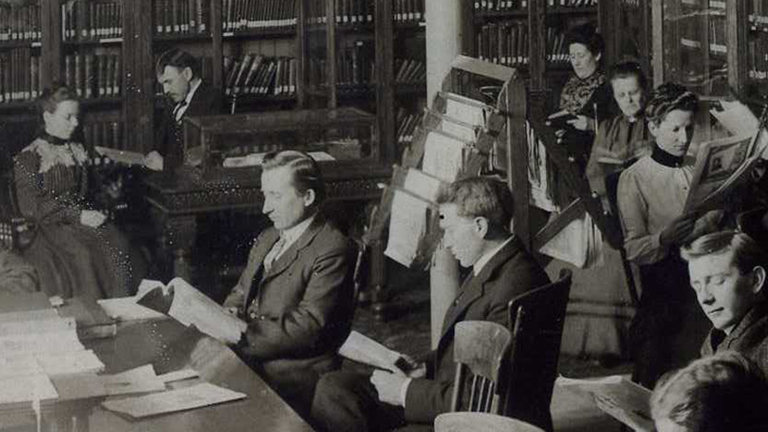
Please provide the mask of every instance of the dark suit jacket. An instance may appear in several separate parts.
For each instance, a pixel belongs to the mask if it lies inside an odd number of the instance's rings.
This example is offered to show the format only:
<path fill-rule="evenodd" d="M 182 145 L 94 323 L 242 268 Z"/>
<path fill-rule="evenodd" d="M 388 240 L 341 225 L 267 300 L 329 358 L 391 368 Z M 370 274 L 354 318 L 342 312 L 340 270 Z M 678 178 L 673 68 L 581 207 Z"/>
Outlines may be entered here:
<path fill-rule="evenodd" d="M 764 373 L 768 375 L 768 302 L 764 302 L 753 307 L 729 335 L 717 329 L 712 329 L 706 339 L 701 350 L 702 357 L 727 350 L 736 351 L 754 361 Z"/>
<path fill-rule="evenodd" d="M 258 236 L 251 250 L 247 266 L 233 291 L 225 302 L 225 306 L 237 306 L 244 312 L 252 300 L 258 302 L 256 319 L 247 318 L 248 328 L 239 346 L 240 351 L 253 367 L 261 372 L 266 380 L 278 388 L 293 392 L 312 391 L 320 374 L 339 367 L 338 349 L 349 334 L 354 310 L 354 249 L 346 237 L 324 220 L 321 215 L 317 215 L 305 232 L 274 262 L 266 275 L 262 262 L 279 237 L 279 232 L 271 227 Z"/>
<path fill-rule="evenodd" d="M 156 126 L 154 141 L 154 149 L 164 157 L 164 169 L 178 167 L 184 163 L 184 147 L 182 123 L 176 121 L 173 115 L 174 105 L 170 104 L 165 106 L 161 115 L 160 121 Z M 188 117 L 222 114 L 224 105 L 224 98 L 220 89 L 208 87 L 203 80 L 198 88 L 188 106 L 181 119 Z"/>
<path fill-rule="evenodd" d="M 539 264 L 535 262 L 518 239 L 514 238 L 488 262 L 477 276 L 470 275 L 462 286 L 456 299 L 446 313 L 441 336 L 437 349 L 433 352 L 432 367 L 428 367 L 428 378 L 412 380 L 406 393 L 405 414 L 407 422 L 432 423 L 437 415 L 449 411 L 455 371 L 453 356 L 454 327 L 457 322 L 469 320 L 478 320 L 495 322 L 509 328 L 507 307 L 510 300 L 521 294 L 549 283 L 549 278 Z"/>

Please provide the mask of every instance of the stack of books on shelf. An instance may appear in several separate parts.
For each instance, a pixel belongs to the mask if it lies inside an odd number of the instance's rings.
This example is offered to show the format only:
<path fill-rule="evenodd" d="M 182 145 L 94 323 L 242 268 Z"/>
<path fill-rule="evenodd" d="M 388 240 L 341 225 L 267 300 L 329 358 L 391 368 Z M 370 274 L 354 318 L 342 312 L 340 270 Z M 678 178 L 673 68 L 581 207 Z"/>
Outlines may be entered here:
<path fill-rule="evenodd" d="M 482 60 L 505 65 L 523 65 L 528 63 L 529 59 L 528 27 L 525 22 L 513 21 L 508 22 L 490 23 L 482 26 L 476 36 L 477 40 L 477 46 L 478 58 Z"/>
<path fill-rule="evenodd" d="M 548 26 L 546 34 L 546 61 L 550 63 L 569 63 L 569 54 L 565 33 L 560 29 Z"/>
<path fill-rule="evenodd" d="M 574 7 L 589 7 L 598 5 L 598 0 L 548 0 L 548 6 Z"/>
<path fill-rule="evenodd" d="M 121 55 L 119 49 L 99 54 L 72 54 L 65 57 L 64 81 L 70 88 L 74 89 L 79 97 L 86 98 L 118 97 L 122 92 Z"/>
<path fill-rule="evenodd" d="M 327 16 L 326 11 L 325 0 L 309 0 L 307 4 L 306 17 L 307 15 L 307 23 L 311 25 L 315 25 L 324 24 L 327 22 Z"/>
<path fill-rule="evenodd" d="M 748 50 L 749 78 L 755 80 L 764 80 L 768 79 L 768 34 L 761 34 L 748 41 Z"/>
<path fill-rule="evenodd" d="M 90 122 L 83 125 L 83 133 L 85 141 L 91 145 L 116 149 L 122 148 L 123 136 L 123 126 L 122 122 L 116 121 L 100 121 L 96 122 Z"/>
<path fill-rule="evenodd" d="M 65 41 L 88 41 L 121 38 L 123 34 L 123 27 L 122 20 L 123 15 L 122 2 L 100 3 L 81 0 L 75 0 L 61 4 L 62 36 Z"/>
<path fill-rule="evenodd" d="M 424 0 L 395 0 L 394 5 L 394 17 L 396 23 L 419 22 L 423 22 L 425 19 L 425 7 Z"/>
<path fill-rule="evenodd" d="M 41 9 L 39 4 L 22 5 L 11 5 L 0 3 L 0 41 L 39 41 L 41 38 L 41 22 L 40 11 Z"/>
<path fill-rule="evenodd" d="M 155 33 L 159 35 L 196 34 L 204 34 L 209 31 L 210 9 L 210 0 L 154 0 L 154 21 Z"/>
<path fill-rule="evenodd" d="M 423 114 L 410 112 L 401 107 L 398 111 L 396 115 L 397 132 L 396 136 L 398 147 L 401 148 L 410 145 L 413 139 L 414 130 L 416 129 L 417 125 L 421 123 Z"/>
<path fill-rule="evenodd" d="M 42 86 L 40 68 L 40 55 L 32 55 L 32 49 L 28 47 L 21 47 L 0 52 L 0 102 L 5 103 L 24 101 L 39 96 Z"/>
<path fill-rule="evenodd" d="M 425 62 L 421 60 L 411 59 L 396 59 L 394 67 L 395 73 L 395 82 L 399 84 L 412 84 L 425 83 L 427 71 Z"/>
<path fill-rule="evenodd" d="M 296 0 L 223 0 L 222 10 L 223 20 L 223 31 L 228 32 L 239 32 L 253 30 L 263 30 L 294 29 L 297 23 L 297 5 Z"/>
<path fill-rule="evenodd" d="M 374 21 L 375 6 L 373 1 L 367 0 L 335 0 L 335 8 L 336 14 L 335 18 L 337 24 L 352 25 L 357 24 L 370 23 Z"/>
<path fill-rule="evenodd" d="M 476 11 L 508 11 L 526 9 L 528 6 L 528 0 L 475 0 L 473 4 L 473 9 Z"/>
<path fill-rule="evenodd" d="M 247 95 L 265 96 L 278 96 L 285 97 L 295 95 L 297 82 L 296 59 L 291 57 L 266 57 L 260 54 L 247 54 L 241 58 L 224 57 L 224 72 L 226 77 L 224 91 L 227 96 Z"/>
<path fill-rule="evenodd" d="M 375 73 L 373 47 L 368 42 L 360 41 L 356 41 L 351 45 L 339 51 L 337 59 L 337 84 L 344 86 L 351 86 L 366 85 L 375 82 Z"/>

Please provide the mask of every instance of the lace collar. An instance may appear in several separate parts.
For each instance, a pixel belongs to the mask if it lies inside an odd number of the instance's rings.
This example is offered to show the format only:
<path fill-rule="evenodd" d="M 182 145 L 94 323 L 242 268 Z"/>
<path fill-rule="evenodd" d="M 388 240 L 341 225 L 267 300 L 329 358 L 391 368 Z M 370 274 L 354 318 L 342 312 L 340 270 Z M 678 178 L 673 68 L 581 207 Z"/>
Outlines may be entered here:
<path fill-rule="evenodd" d="M 55 166 L 60 165 L 71 167 L 85 164 L 88 160 L 88 156 L 83 145 L 79 143 L 68 142 L 60 138 L 54 137 L 44 132 L 38 133 L 38 138 L 22 151 L 32 151 L 36 153 L 40 156 L 40 163 L 39 174 L 45 173 Z"/>

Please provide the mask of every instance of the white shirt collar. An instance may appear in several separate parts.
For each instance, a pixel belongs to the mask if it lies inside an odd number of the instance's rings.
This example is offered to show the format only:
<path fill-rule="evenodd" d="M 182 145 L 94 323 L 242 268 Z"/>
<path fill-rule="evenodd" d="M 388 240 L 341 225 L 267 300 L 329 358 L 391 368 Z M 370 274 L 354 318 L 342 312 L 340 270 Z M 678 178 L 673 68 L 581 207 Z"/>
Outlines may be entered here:
<path fill-rule="evenodd" d="M 283 237 L 285 241 L 283 248 L 284 251 L 287 247 L 294 243 L 308 228 L 310 226 L 316 215 L 316 213 L 306 219 L 293 227 L 287 229 L 280 232 L 281 237 Z"/>
<path fill-rule="evenodd" d="M 497 253 L 515 237 L 514 235 L 510 235 L 507 239 L 495 248 L 487 252 L 479 258 L 473 267 L 473 273 L 475 277 L 480 273 L 483 268 Z"/>

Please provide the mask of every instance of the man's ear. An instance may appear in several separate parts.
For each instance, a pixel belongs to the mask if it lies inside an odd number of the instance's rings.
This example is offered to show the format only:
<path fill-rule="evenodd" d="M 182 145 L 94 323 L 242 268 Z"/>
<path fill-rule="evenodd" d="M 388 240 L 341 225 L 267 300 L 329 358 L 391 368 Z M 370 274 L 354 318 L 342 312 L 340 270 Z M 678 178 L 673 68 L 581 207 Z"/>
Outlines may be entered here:
<path fill-rule="evenodd" d="M 193 73 L 191 68 L 190 67 L 186 67 L 182 70 L 182 74 L 187 81 L 191 81 L 193 78 Z"/>
<path fill-rule="evenodd" d="M 482 238 L 486 238 L 488 234 L 489 228 L 489 224 L 487 219 L 483 217 L 475 217 L 473 221 L 473 226 L 476 233 Z"/>
<path fill-rule="evenodd" d="M 308 208 L 314 204 L 316 200 L 316 195 L 314 190 L 310 188 L 305 191 L 303 196 L 304 206 Z"/>
<path fill-rule="evenodd" d="M 761 293 L 764 287 L 766 278 L 766 269 L 762 266 L 755 266 L 752 272 L 752 291 L 756 294 Z"/>

